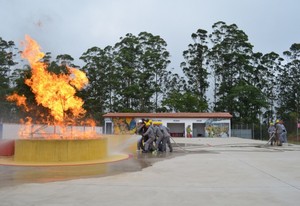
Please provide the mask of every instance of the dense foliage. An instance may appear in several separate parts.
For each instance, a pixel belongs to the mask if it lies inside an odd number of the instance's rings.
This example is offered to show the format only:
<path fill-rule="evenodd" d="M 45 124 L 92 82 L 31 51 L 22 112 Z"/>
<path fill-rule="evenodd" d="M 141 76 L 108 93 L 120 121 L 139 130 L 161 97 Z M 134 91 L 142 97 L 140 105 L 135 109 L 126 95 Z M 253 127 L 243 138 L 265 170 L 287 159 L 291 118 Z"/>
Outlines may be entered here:
<path fill-rule="evenodd" d="M 233 116 L 233 123 L 258 123 L 262 118 L 267 122 L 279 118 L 291 119 L 296 120 L 299 115 L 300 91 L 300 44 L 294 43 L 288 50 L 283 52 L 283 57 L 274 52 L 265 54 L 253 51 L 253 46 L 249 41 L 247 34 L 235 24 L 228 25 L 221 21 L 213 24 L 211 34 L 202 28 L 191 34 L 191 42 L 183 53 L 184 61 L 176 68 L 182 70 L 183 77 L 168 68 L 170 61 L 170 54 L 167 49 L 167 43 L 162 37 L 146 32 L 142 32 L 137 35 L 129 33 L 122 37 L 113 45 L 109 45 L 104 48 L 95 46 L 86 50 L 80 58 L 85 64 L 80 68 L 74 64 L 74 59 L 68 54 L 59 55 L 52 61 L 51 52 L 47 52 L 42 60 L 48 67 L 49 72 L 58 74 L 67 72 L 66 65 L 77 67 L 85 72 L 89 80 L 88 86 L 77 94 L 85 101 L 84 107 L 87 112 L 86 117 L 96 119 L 98 124 L 102 124 L 102 114 L 109 112 L 196 112 L 219 111 L 230 112 Z M 34 113 L 29 115 L 35 120 L 45 115 L 49 112 L 36 103 L 33 94 L 24 81 L 31 76 L 30 67 L 19 58 L 14 42 L 0 39 L 0 121 L 15 121 L 28 115 L 22 110 L 4 99 L 13 92 L 27 96 L 28 104 L 36 108 Z"/>

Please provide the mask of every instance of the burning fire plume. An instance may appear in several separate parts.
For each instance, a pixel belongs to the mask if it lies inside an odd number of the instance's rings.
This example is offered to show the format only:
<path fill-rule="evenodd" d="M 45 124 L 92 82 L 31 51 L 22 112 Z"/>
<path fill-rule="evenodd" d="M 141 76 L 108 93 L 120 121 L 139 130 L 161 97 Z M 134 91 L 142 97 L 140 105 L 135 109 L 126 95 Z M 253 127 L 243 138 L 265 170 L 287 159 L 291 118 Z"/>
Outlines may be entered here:
<path fill-rule="evenodd" d="M 52 124 L 59 125 L 64 125 L 73 118 L 75 119 L 80 117 L 85 114 L 86 111 L 82 108 L 84 101 L 75 95 L 76 91 L 81 89 L 89 83 L 85 73 L 75 68 L 67 67 L 69 74 L 59 74 L 59 75 L 52 73 L 47 70 L 47 65 L 41 61 L 45 54 L 40 51 L 40 47 L 37 42 L 27 35 L 26 34 L 23 44 L 25 48 L 21 57 L 27 59 L 31 67 L 32 75 L 30 79 L 26 79 L 25 82 L 31 89 L 35 96 L 37 104 L 49 109 L 51 115 L 55 122 Z M 26 97 L 23 95 L 14 94 L 7 97 L 7 100 L 16 102 L 18 106 L 23 106 L 28 113 L 29 108 L 26 105 Z M 68 118 L 69 114 L 71 118 Z"/>
<path fill-rule="evenodd" d="M 22 106 L 24 107 L 26 112 L 30 111 L 29 110 L 29 108 L 27 106 L 26 101 L 26 97 L 23 95 L 21 95 L 21 96 L 15 93 L 7 97 L 7 100 L 10 101 L 15 101 L 17 105 L 18 106 Z"/>
<path fill-rule="evenodd" d="M 65 119 L 65 115 L 66 111 L 70 111 L 75 117 L 79 117 L 81 115 L 85 113 L 85 111 L 82 107 L 83 103 L 83 100 L 75 96 L 76 89 L 80 90 L 88 83 L 88 79 L 84 73 L 74 68 L 68 67 L 70 75 L 62 74 L 58 75 L 51 73 L 46 70 L 46 65 L 39 61 L 46 55 L 40 51 L 40 48 L 36 41 L 35 41 L 28 36 L 26 36 L 25 49 L 22 54 L 22 57 L 28 60 L 30 65 L 32 69 L 32 78 L 25 80 L 26 84 L 31 87 L 32 91 L 35 95 L 36 102 L 49 109 L 51 114 L 58 123 L 63 123 Z"/>

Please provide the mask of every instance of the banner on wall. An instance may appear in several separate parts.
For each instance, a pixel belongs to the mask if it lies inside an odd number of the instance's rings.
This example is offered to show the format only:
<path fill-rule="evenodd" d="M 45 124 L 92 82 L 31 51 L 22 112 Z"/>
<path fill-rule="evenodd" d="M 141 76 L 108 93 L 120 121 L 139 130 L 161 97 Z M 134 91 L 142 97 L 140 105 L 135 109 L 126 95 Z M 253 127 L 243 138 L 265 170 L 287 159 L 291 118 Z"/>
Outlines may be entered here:
<path fill-rule="evenodd" d="M 227 119 L 211 119 L 213 118 L 209 119 L 205 122 L 205 132 L 206 132 L 205 136 L 210 137 L 229 137 L 229 123 Z"/>
<path fill-rule="evenodd" d="M 136 131 L 136 120 L 134 118 L 128 117 L 127 118 L 123 117 L 116 117 L 118 118 L 113 118 L 113 119 L 114 134 L 134 134 Z"/>

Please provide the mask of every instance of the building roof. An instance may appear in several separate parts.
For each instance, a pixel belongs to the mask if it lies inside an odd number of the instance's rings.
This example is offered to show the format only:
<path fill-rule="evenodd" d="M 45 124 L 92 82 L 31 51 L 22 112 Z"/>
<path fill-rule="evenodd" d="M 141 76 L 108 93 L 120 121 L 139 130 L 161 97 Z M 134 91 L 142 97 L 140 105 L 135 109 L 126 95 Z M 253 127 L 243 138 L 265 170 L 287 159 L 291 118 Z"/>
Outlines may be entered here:
<path fill-rule="evenodd" d="M 150 118 L 232 118 L 232 115 L 229 113 L 224 112 L 208 113 L 192 113 L 184 112 L 181 112 L 177 113 L 108 113 L 102 116 L 105 117 L 131 117 Z"/>

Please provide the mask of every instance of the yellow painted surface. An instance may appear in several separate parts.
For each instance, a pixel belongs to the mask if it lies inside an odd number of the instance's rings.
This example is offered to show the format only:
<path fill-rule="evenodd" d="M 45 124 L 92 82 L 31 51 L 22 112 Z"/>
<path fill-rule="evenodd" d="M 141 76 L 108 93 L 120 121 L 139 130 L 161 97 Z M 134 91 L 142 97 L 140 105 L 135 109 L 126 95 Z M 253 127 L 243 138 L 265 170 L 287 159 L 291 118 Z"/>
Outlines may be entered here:
<path fill-rule="evenodd" d="M 102 158 L 106 158 L 108 153 L 107 150 L 107 138 L 101 138 L 99 139 L 77 140 L 16 140 L 15 145 L 15 150 L 14 161 L 19 162 L 68 162 L 89 161 L 98 160 Z"/>

